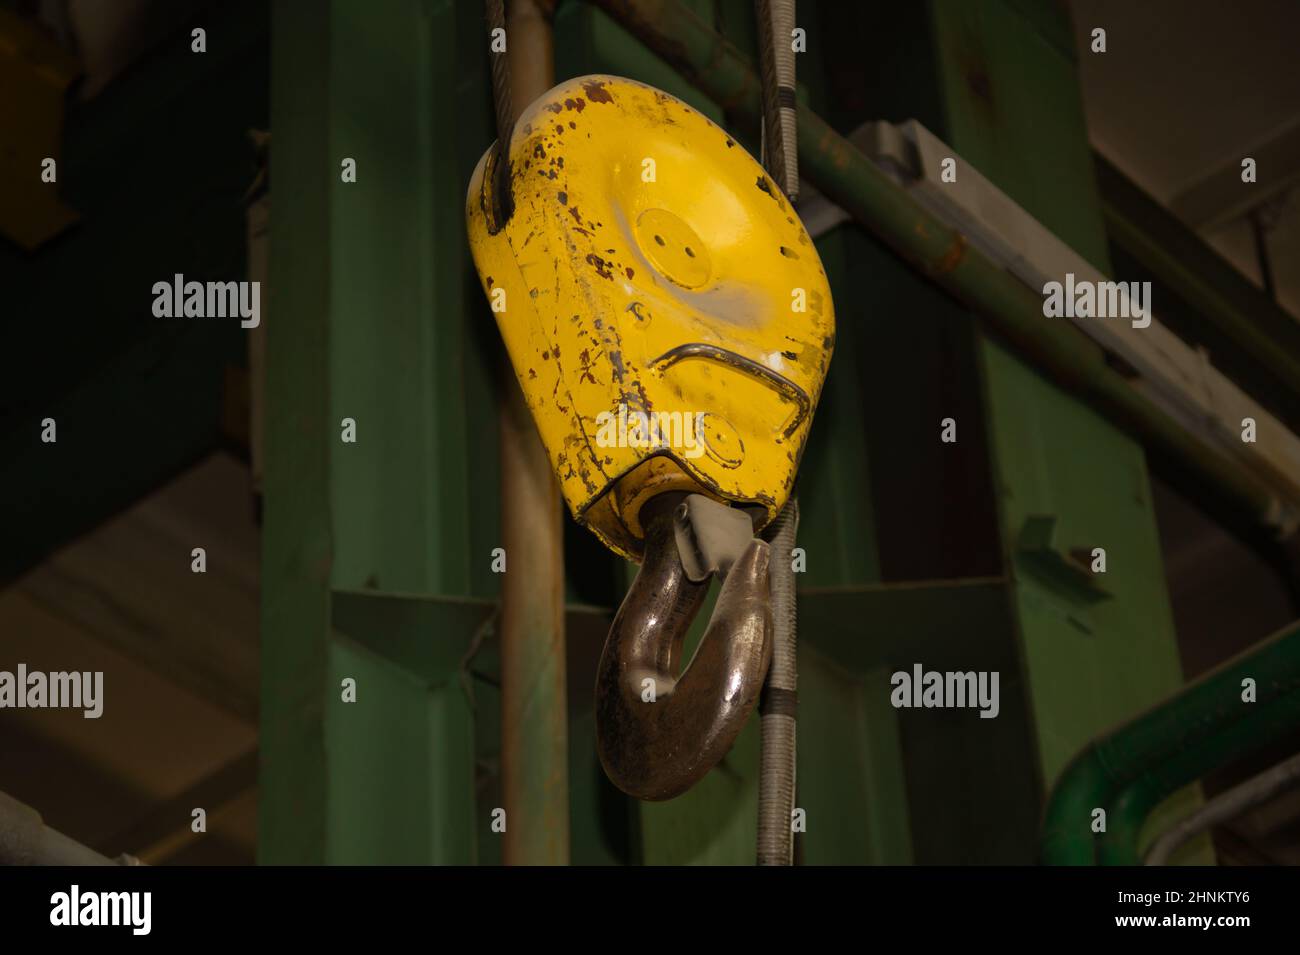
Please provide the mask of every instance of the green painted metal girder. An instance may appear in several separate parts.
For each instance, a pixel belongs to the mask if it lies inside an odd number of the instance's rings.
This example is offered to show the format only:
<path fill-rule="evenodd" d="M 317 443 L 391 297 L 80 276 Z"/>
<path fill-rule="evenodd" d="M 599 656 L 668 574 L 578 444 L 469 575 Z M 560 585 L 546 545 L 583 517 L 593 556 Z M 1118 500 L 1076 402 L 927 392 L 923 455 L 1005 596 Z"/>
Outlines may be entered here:
<path fill-rule="evenodd" d="M 804 841 L 808 861 L 843 861 L 850 850 L 834 843 L 847 823 L 838 818 L 846 813 L 870 824 L 869 838 L 854 847 L 857 862 L 941 864 L 1023 864 L 1033 861 L 1041 794 L 1034 767 L 1034 727 L 1019 667 L 1009 581 L 998 577 L 977 579 L 810 589 L 801 593 L 800 615 L 801 659 L 827 664 L 856 690 L 847 699 L 822 677 L 823 666 L 804 667 L 812 676 L 807 694 L 801 684 L 801 803 L 807 806 L 809 831 Z M 898 672 L 912 674 L 915 665 L 934 672 L 998 672 L 1000 709 L 996 718 L 981 718 L 976 709 L 895 709 L 891 704 L 891 677 Z M 863 788 L 857 805 L 845 805 L 841 790 L 858 784 Z M 818 767 L 805 787 L 802 769 L 806 756 Z M 844 771 L 867 759 L 862 775 Z M 803 752 L 803 739 L 815 740 L 811 754 Z"/>
<path fill-rule="evenodd" d="M 1026 3 L 1003 0 L 973 4 L 952 0 L 929 0 L 930 21 L 937 55 L 937 81 L 942 97 L 944 139 L 969 163 L 1100 271 L 1111 271 L 1075 63 L 1059 45 L 1060 34 L 1073 35 L 1062 9 L 1036 3 L 1038 15 L 1031 20 L 1021 13 Z"/>
<path fill-rule="evenodd" d="M 329 444 L 336 436 L 329 415 L 328 293 L 328 192 L 334 171 L 328 158 L 328 88 L 322 92 L 320 77 L 328 77 L 329 24 L 313 3 L 288 1 L 272 7 L 272 123 L 276 140 L 271 159 L 277 225 L 270 232 L 270 267 L 273 274 L 266 319 L 266 396 L 261 638 L 261 675 L 258 861 L 263 864 L 320 864 L 327 861 L 326 816 L 327 808 L 324 712 L 329 670 L 331 529 L 329 519 Z"/>
<path fill-rule="evenodd" d="M 495 602 L 477 599 L 335 591 L 332 595 L 331 687 L 338 687 L 346 676 L 358 681 L 357 702 L 344 704 L 337 694 L 327 702 L 326 721 L 331 770 L 340 774 L 329 782 L 330 851 L 343 861 L 403 864 L 476 861 L 481 844 L 491 837 L 491 818 L 481 819 L 476 802 L 478 752 L 496 747 L 496 740 L 481 740 L 477 717 L 483 708 L 478 694 L 484 666 L 493 671 Z"/>
<path fill-rule="evenodd" d="M 354 417 L 359 430 L 356 444 L 333 444 L 331 506 L 335 551 L 330 580 L 336 588 L 368 587 L 393 592 L 495 597 L 499 584 L 491 569 L 491 549 L 498 544 L 496 447 L 481 438 L 495 429 L 495 332 L 482 324 L 481 294 L 468 281 L 473 272 L 463 224 L 464 182 L 493 133 L 482 96 L 466 101 L 465 91 L 484 81 L 486 67 L 477 60 L 482 11 L 460 4 L 405 1 L 378 8 L 343 2 L 331 4 L 329 145 L 319 160 L 331 168 L 328 199 L 331 421 Z M 342 183 L 337 171 L 344 156 L 357 160 L 357 183 Z"/>
<path fill-rule="evenodd" d="M 1050 786 L 1072 754 L 1092 736 L 1180 686 L 1182 678 L 1143 449 L 1129 435 L 1051 383 L 1000 344 L 986 339 L 979 347 L 1003 541 L 1013 584 L 1013 602 L 1037 745 L 1037 761 L 1043 787 Z M 956 151 L 1083 256 L 1106 272 L 1110 265 L 1074 62 L 1008 3 L 963 4 L 934 0 L 930 3 L 945 109 L 937 131 Z M 1022 533 L 1038 514 L 1055 517 L 1057 539 L 1066 550 L 1104 548 L 1107 554 L 1106 589 L 1113 599 L 1096 602 L 1083 593 L 1063 593 L 1055 581 L 1044 578 L 1039 557 L 1021 549 Z M 1175 797 L 1184 806 L 1199 798 L 1194 790 Z"/>
<path fill-rule="evenodd" d="M 373 591 L 336 591 L 331 594 L 332 629 L 357 647 L 385 660 L 431 688 L 458 682 L 470 694 L 466 680 L 471 678 L 470 668 L 486 640 L 492 635 L 497 609 L 496 602 L 471 598 L 444 598 L 407 594 L 392 594 Z"/>
<path fill-rule="evenodd" d="M 864 586 L 806 588 L 802 593 L 801 622 L 806 623 L 806 640 L 834 664 L 850 672 L 863 673 L 879 667 L 895 668 L 932 656 L 967 670 L 981 660 L 1004 663 L 1015 656 L 1005 648 L 988 647 L 968 634 L 1006 631 L 1008 621 L 1006 604 L 1008 580 L 998 577 L 962 580 L 888 583 Z"/>
<path fill-rule="evenodd" d="M 805 811 L 806 832 L 796 835 L 796 854 L 801 865 L 908 865 L 915 860 L 901 737 L 896 713 L 889 704 L 889 672 L 883 667 L 855 673 L 836 665 L 806 633 L 799 651 L 798 806 Z M 801 625 L 810 623 L 801 612 Z"/>
<path fill-rule="evenodd" d="M 259 856 L 265 862 L 474 862 L 479 844 L 475 782 L 477 740 L 475 712 L 458 678 L 429 679 L 464 654 L 496 589 L 491 550 L 498 544 L 495 442 L 481 440 L 495 428 L 495 339 L 483 315 L 463 234 L 464 185 L 490 131 L 481 11 L 468 5 L 407 0 L 372 9 L 339 0 L 327 6 L 290 0 L 273 8 L 272 299 L 268 317 L 268 397 L 263 636 L 263 774 Z M 341 180 L 343 159 L 356 160 L 356 183 Z M 342 419 L 355 420 L 355 443 L 341 441 Z M 341 682 L 356 680 L 356 703 L 342 701 Z"/>

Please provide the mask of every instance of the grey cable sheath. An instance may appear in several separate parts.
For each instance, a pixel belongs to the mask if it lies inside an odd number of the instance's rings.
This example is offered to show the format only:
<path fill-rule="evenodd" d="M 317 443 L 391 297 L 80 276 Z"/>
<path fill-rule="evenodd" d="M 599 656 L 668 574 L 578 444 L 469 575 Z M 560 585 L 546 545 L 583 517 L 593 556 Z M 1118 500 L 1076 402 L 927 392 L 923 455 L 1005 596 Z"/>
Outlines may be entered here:
<path fill-rule="evenodd" d="M 792 203 L 797 201 L 799 185 L 797 142 L 795 55 L 792 37 L 795 20 L 795 0 L 755 0 L 759 32 L 760 63 L 764 112 L 764 166 Z"/>
<path fill-rule="evenodd" d="M 797 655 L 797 611 L 792 555 L 797 533 L 799 514 L 797 498 L 792 496 L 767 532 L 772 552 L 769 566 L 773 631 L 773 655 L 760 704 L 761 722 L 761 742 L 757 863 L 761 865 L 790 865 L 793 861 L 793 835 L 792 826 L 796 781 Z"/>
<path fill-rule="evenodd" d="M 760 704 L 761 738 L 757 864 L 782 866 L 793 864 L 793 816 L 796 782 L 797 690 L 797 609 L 792 557 L 798 526 L 798 502 L 793 494 L 766 534 L 772 549 L 769 567 L 773 629 L 773 655 Z M 798 197 L 798 178 L 794 51 L 792 41 L 795 17 L 795 0 L 754 0 L 758 24 L 764 110 L 764 163 L 768 172 L 793 204 Z"/>
<path fill-rule="evenodd" d="M 1146 857 L 1145 864 L 1149 866 L 1167 865 L 1169 859 L 1178 848 L 1200 833 L 1219 823 L 1233 819 L 1278 794 L 1300 785 L 1300 753 L 1217 796 L 1167 831 L 1153 844 Z"/>

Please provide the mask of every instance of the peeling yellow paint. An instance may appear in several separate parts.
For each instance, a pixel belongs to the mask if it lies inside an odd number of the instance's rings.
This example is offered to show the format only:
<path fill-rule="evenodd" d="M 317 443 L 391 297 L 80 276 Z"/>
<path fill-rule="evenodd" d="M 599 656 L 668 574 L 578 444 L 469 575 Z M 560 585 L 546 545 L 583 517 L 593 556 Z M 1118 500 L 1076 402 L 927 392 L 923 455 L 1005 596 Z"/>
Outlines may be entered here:
<path fill-rule="evenodd" d="M 788 496 L 825 377 L 835 334 L 829 285 L 814 246 L 782 195 L 755 160 L 706 117 L 673 97 L 640 83 L 606 75 L 569 80 L 538 99 L 518 118 L 509 151 L 513 214 L 499 225 L 493 218 L 494 149 L 481 159 L 468 190 L 467 216 L 471 247 L 485 290 L 505 289 L 507 307 L 494 315 L 572 514 L 618 553 L 637 560 L 641 550 L 640 508 L 650 497 L 668 490 L 695 491 L 734 504 L 757 505 L 771 520 Z M 655 443 L 636 442 L 639 421 L 682 424 Z M 620 420 L 634 425 L 625 435 L 609 425 Z"/>

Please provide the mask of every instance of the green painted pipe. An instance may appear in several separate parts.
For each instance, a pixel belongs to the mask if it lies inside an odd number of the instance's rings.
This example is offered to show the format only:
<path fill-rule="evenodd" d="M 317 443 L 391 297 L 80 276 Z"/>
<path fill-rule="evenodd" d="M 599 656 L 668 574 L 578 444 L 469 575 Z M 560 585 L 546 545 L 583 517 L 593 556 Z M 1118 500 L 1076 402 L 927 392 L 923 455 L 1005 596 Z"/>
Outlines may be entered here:
<path fill-rule="evenodd" d="M 800 111 L 798 137 L 801 170 L 821 191 L 926 276 L 981 313 L 995 331 L 1033 361 L 1039 370 L 1060 386 L 1083 398 L 1168 461 L 1172 468 L 1195 476 L 1235 512 L 1282 535 L 1293 533 L 1300 512 L 1296 502 L 1282 501 L 1253 472 L 1202 442 L 1151 403 L 1108 365 L 1103 353 L 1066 321 L 1044 318 L 1042 297 L 966 242 L 965 237 L 933 216 L 815 113 L 805 108 Z M 756 125 L 761 114 L 760 82 L 745 56 L 678 0 L 595 0 L 604 9 L 702 91 L 743 120 Z"/>
<path fill-rule="evenodd" d="M 1247 719 L 1233 722 L 1224 730 L 1192 745 L 1185 745 L 1159 765 L 1149 769 L 1124 789 L 1112 803 L 1106 832 L 1097 841 L 1097 861 L 1106 865 L 1137 865 L 1142 861 L 1138 853 L 1138 839 L 1143 824 L 1153 809 L 1168 796 L 1217 768 L 1279 740 L 1300 726 L 1300 678 L 1292 680 L 1290 692 L 1273 697 L 1269 705 L 1237 703 L 1238 707 L 1253 710 Z M 1235 691 L 1240 701 L 1241 689 L 1239 683 Z"/>
<path fill-rule="evenodd" d="M 1171 698 L 1086 746 L 1069 764 L 1055 783 L 1045 814 L 1042 857 L 1047 864 L 1138 864 L 1138 833 L 1151 810 L 1166 797 L 1214 769 L 1274 741 L 1300 726 L 1300 622 L 1296 622 L 1195 681 Z M 1106 832 L 1093 834 L 1093 811 L 1106 810 Z M 1256 701 L 1243 702 L 1243 679 L 1255 680 Z"/>

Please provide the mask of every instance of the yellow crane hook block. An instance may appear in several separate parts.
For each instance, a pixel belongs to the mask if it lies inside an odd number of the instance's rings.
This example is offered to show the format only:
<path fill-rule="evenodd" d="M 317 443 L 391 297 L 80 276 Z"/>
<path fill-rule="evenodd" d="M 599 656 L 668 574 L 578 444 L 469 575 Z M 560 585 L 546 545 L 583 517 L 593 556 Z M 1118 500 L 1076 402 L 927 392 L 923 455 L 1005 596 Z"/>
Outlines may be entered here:
<path fill-rule="evenodd" d="M 614 551 L 639 560 L 645 535 L 639 515 L 648 499 L 664 492 L 700 493 L 725 503 L 761 508 L 760 527 L 776 516 L 789 495 L 832 353 L 835 325 L 829 285 L 814 245 L 785 196 L 750 155 L 711 120 L 673 96 L 629 79 L 594 74 L 567 81 L 536 100 L 517 119 L 508 149 L 510 197 L 501 202 L 495 146 L 482 157 L 469 186 L 466 217 L 474 259 L 514 368 L 572 513 Z"/>

